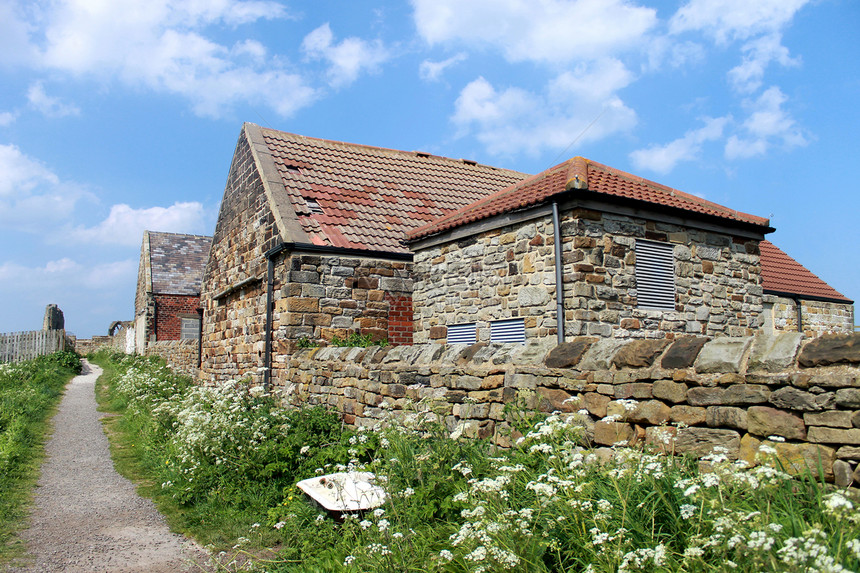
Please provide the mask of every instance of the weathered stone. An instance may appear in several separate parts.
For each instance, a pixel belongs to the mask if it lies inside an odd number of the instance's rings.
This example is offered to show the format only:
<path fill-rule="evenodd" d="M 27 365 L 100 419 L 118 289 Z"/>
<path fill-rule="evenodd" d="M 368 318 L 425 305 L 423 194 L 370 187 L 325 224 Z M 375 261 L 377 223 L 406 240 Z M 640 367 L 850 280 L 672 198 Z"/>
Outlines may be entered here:
<path fill-rule="evenodd" d="M 721 405 L 726 403 L 723 397 L 726 391 L 724 388 L 693 387 L 687 391 L 687 401 L 690 405 L 697 406 L 702 406 Z"/>
<path fill-rule="evenodd" d="M 741 438 L 738 459 L 746 462 L 749 467 L 757 465 L 759 461 L 758 457 L 759 447 L 762 441 L 748 433 Z"/>
<path fill-rule="evenodd" d="M 843 388 L 836 391 L 836 404 L 840 407 L 856 409 L 854 408 L 860 408 L 860 389 L 854 388 Z"/>
<path fill-rule="evenodd" d="M 712 453 L 715 447 L 720 447 L 727 450 L 726 456 L 730 459 L 737 459 L 739 452 L 740 436 L 738 432 L 731 430 L 689 427 L 678 430 L 675 441 L 675 449 L 677 453 L 688 454 L 699 457 Z"/>
<path fill-rule="evenodd" d="M 615 390 L 615 399 L 627 399 L 631 398 L 640 399 L 648 399 L 652 398 L 652 384 L 648 383 L 631 383 L 617 386 Z"/>
<path fill-rule="evenodd" d="M 598 340 L 596 337 L 578 337 L 569 342 L 565 342 L 558 345 L 550 351 L 546 358 L 545 365 L 550 368 L 568 368 L 577 365 L 585 353 L 592 344 Z"/>
<path fill-rule="evenodd" d="M 617 339 L 604 338 L 599 340 L 589 347 L 579 365 L 579 369 L 583 371 L 605 371 L 610 369 L 612 363 L 612 359 L 619 348 L 627 343 L 626 341 Z"/>
<path fill-rule="evenodd" d="M 804 346 L 798 358 L 799 366 L 808 367 L 825 366 L 834 364 L 845 363 L 855 364 L 860 362 L 860 333 L 850 334 L 825 334 L 813 340 Z"/>
<path fill-rule="evenodd" d="M 717 406 L 712 406 L 707 408 L 706 415 L 706 422 L 709 427 L 728 427 L 737 429 L 746 430 L 748 425 L 747 416 L 747 412 L 743 409 L 735 407 Z"/>
<path fill-rule="evenodd" d="M 528 286 L 520 289 L 517 299 L 518 304 L 522 307 L 539 306 L 544 306 L 551 301 L 551 297 L 546 288 L 535 286 Z"/>
<path fill-rule="evenodd" d="M 771 392 L 767 386 L 747 384 L 738 384 L 727 388 L 726 387 L 723 397 L 725 405 L 746 405 L 766 403 L 768 400 Z"/>
<path fill-rule="evenodd" d="M 793 365 L 799 347 L 804 337 L 802 333 L 788 332 L 770 336 L 760 335 L 755 337 L 748 367 L 749 371 L 764 371 L 773 372 L 785 369 Z"/>
<path fill-rule="evenodd" d="M 477 390 L 481 388 L 483 382 L 483 378 L 476 376 L 460 375 L 458 376 L 451 376 L 449 379 L 449 387 L 458 389 L 471 390 Z"/>
<path fill-rule="evenodd" d="M 572 396 L 563 390 L 544 388 L 538 388 L 538 409 L 543 412 L 554 412 L 556 411 L 566 413 L 577 412 L 580 408 L 580 400 Z"/>
<path fill-rule="evenodd" d="M 695 363 L 696 371 L 700 373 L 740 372 L 743 358 L 753 339 L 752 337 L 735 338 L 721 337 L 712 340 L 704 345 Z"/>
<path fill-rule="evenodd" d="M 807 436 L 806 427 L 801 418 L 785 411 L 763 406 L 752 406 L 747 410 L 748 431 L 753 434 L 765 437 L 774 435 L 783 437 L 787 439 L 805 440 Z"/>
<path fill-rule="evenodd" d="M 852 416 L 851 412 L 843 411 L 829 411 L 817 413 L 804 413 L 804 421 L 807 426 L 821 426 L 839 428 L 850 428 L 854 427 L 852 423 Z"/>
<path fill-rule="evenodd" d="M 776 458 L 788 474 L 796 475 L 810 474 L 817 477 L 821 472 L 825 480 L 832 480 L 834 476 L 833 471 L 833 464 L 836 458 L 834 448 L 812 444 L 798 444 L 785 442 L 783 443 L 769 443 L 776 451 Z"/>
<path fill-rule="evenodd" d="M 594 442 L 601 445 L 611 446 L 617 444 L 625 444 L 634 438 L 635 434 L 632 425 L 625 423 L 599 421 L 595 423 L 594 432 Z"/>
<path fill-rule="evenodd" d="M 686 401 L 688 386 L 683 383 L 678 383 L 667 380 L 659 380 L 653 383 L 652 390 L 652 395 L 656 398 L 674 403 L 680 403 Z"/>
<path fill-rule="evenodd" d="M 706 408 L 684 405 L 677 405 L 670 408 L 670 420 L 674 423 L 684 424 L 690 426 L 706 423 Z"/>
<path fill-rule="evenodd" d="M 860 464 L 858 464 L 855 468 L 852 475 L 853 479 L 853 480 L 856 484 L 860 484 Z"/>
<path fill-rule="evenodd" d="M 597 393 L 591 392 L 585 394 L 583 398 L 583 405 L 588 412 L 598 418 L 604 418 L 607 414 L 607 406 L 611 401 L 610 397 Z"/>
<path fill-rule="evenodd" d="M 709 339 L 704 337 L 684 337 L 678 339 L 674 342 L 662 358 L 661 364 L 662 368 L 669 369 L 683 369 L 691 367 L 698 356 L 702 348 Z"/>
<path fill-rule="evenodd" d="M 535 340 L 531 340 L 523 345 L 515 345 L 510 354 L 508 362 L 524 366 L 537 365 L 544 363 L 547 354 L 552 348 L 556 346 L 556 340 L 550 336 Z"/>
<path fill-rule="evenodd" d="M 841 446 L 836 453 L 836 456 L 841 459 L 845 459 L 854 460 L 860 461 L 860 447 L 852 446 Z"/>
<path fill-rule="evenodd" d="M 822 409 L 821 405 L 816 400 L 817 396 L 813 394 L 791 387 L 784 387 L 772 393 L 769 398 L 770 403 L 779 408 L 811 412 L 812 411 L 818 411 Z"/>
<path fill-rule="evenodd" d="M 675 426 L 652 426 L 645 429 L 646 434 L 645 439 L 645 444 L 655 448 L 660 452 L 666 454 L 674 453 L 675 438 L 678 430 Z"/>
<path fill-rule="evenodd" d="M 857 411 L 852 414 L 851 419 L 852 425 L 856 428 L 860 428 L 860 411 Z"/>
<path fill-rule="evenodd" d="M 809 442 L 818 443 L 847 444 L 850 445 L 860 445 L 860 429 L 840 429 L 821 427 L 810 427 L 807 438 Z"/>
<path fill-rule="evenodd" d="M 853 481 L 853 472 L 850 464 L 842 460 L 835 460 L 833 464 L 834 483 L 839 487 L 847 487 L 851 485 Z"/>
<path fill-rule="evenodd" d="M 657 400 L 649 400 L 638 405 L 633 411 L 628 414 L 628 420 L 635 423 L 657 426 L 666 423 L 670 418 L 670 408 L 663 403 Z"/>
<path fill-rule="evenodd" d="M 666 340 L 644 339 L 631 342 L 619 349 L 612 359 L 612 363 L 618 368 L 641 368 L 651 366 L 655 359 L 670 342 Z"/>

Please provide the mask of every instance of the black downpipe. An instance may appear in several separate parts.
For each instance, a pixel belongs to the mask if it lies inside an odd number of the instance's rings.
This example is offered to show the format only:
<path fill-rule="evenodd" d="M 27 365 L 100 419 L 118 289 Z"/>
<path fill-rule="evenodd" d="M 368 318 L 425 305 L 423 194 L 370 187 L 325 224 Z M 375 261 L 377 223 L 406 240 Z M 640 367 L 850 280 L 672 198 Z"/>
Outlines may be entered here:
<path fill-rule="evenodd" d="M 197 311 L 199 320 L 198 321 L 198 345 L 197 360 L 197 364 L 198 370 L 202 365 L 202 352 L 203 330 L 203 316 L 204 312 L 203 308 L 198 308 Z"/>
<path fill-rule="evenodd" d="M 264 254 L 267 260 L 267 282 L 266 305 L 265 341 L 263 387 L 265 392 L 269 391 L 271 383 L 272 355 L 272 334 L 273 312 L 274 267 L 274 258 L 280 253 L 288 248 L 287 244 L 283 243 L 271 249 Z"/>
<path fill-rule="evenodd" d="M 565 339 L 564 297 L 563 284 L 563 268 L 561 238 L 560 221 L 557 201 L 552 201 L 552 207 L 553 223 L 554 231 L 555 267 L 557 310 L 557 340 L 558 344 L 564 343 Z"/>
<path fill-rule="evenodd" d="M 798 329 L 797 329 L 799 333 L 803 333 L 803 325 L 802 306 L 802 302 L 800 298 L 796 297 L 794 299 L 796 305 L 796 309 Z"/>

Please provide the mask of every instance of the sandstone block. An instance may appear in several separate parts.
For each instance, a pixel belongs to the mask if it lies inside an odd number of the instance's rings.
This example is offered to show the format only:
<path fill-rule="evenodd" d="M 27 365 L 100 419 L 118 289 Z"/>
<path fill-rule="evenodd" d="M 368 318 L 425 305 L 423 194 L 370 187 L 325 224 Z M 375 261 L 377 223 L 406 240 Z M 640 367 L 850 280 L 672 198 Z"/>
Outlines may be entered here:
<path fill-rule="evenodd" d="M 706 423 L 706 410 L 705 408 L 686 405 L 677 405 L 670 408 L 670 420 L 674 423 L 684 424 L 690 426 Z"/>
<path fill-rule="evenodd" d="M 613 357 L 612 362 L 617 368 L 641 368 L 651 366 L 656 358 L 666 347 L 670 342 L 667 340 L 643 339 L 633 341 L 620 348 Z"/>
<path fill-rule="evenodd" d="M 680 403 L 686 400 L 688 388 L 687 384 L 674 382 L 667 380 L 659 380 L 653 383 L 652 390 L 652 395 L 656 398 L 674 403 Z"/>
<path fill-rule="evenodd" d="M 601 445 L 610 446 L 621 443 L 627 443 L 635 437 L 635 433 L 632 425 L 626 423 L 597 421 L 594 427 L 594 442 Z"/>
<path fill-rule="evenodd" d="M 804 367 L 826 366 L 833 364 L 846 363 L 853 364 L 860 363 L 860 332 L 850 334 L 826 334 L 813 340 L 804 346 L 798 358 L 798 363 Z"/>
<path fill-rule="evenodd" d="M 611 401 L 610 397 L 594 392 L 588 392 L 583 397 L 583 407 L 592 415 L 598 418 L 604 418 L 607 414 L 607 406 Z"/>
<path fill-rule="evenodd" d="M 852 420 L 852 413 L 845 411 L 827 411 L 829 412 L 809 413 L 803 415 L 804 421 L 807 426 L 821 426 L 837 428 L 850 428 L 854 427 Z"/>
<path fill-rule="evenodd" d="M 747 433 L 741 438 L 738 459 L 746 462 L 750 468 L 758 464 L 758 458 L 759 446 L 763 442 L 750 434 Z"/>
<path fill-rule="evenodd" d="M 715 447 L 726 448 L 728 459 L 737 459 L 740 445 L 740 434 L 732 430 L 688 427 L 677 430 L 675 444 L 675 452 L 683 454 L 687 454 L 699 457 L 712 453 Z"/>
<path fill-rule="evenodd" d="M 766 403 L 771 393 L 768 387 L 763 385 L 740 384 L 726 388 L 723 397 L 725 405 L 746 405 Z"/>
<path fill-rule="evenodd" d="M 619 348 L 628 342 L 618 339 L 602 338 L 589 347 L 579 365 L 580 371 L 605 371 L 609 370 L 612 364 L 612 359 Z"/>
<path fill-rule="evenodd" d="M 575 412 L 580 409 L 579 399 L 571 396 L 568 392 L 558 389 L 538 388 L 537 392 L 538 396 L 538 409 L 543 412 L 553 412 L 555 411 L 567 413 Z"/>
<path fill-rule="evenodd" d="M 517 302 L 520 307 L 544 306 L 551 302 L 552 298 L 546 288 L 538 286 L 528 286 L 521 288 L 517 296 Z"/>
<path fill-rule="evenodd" d="M 562 343 L 554 347 L 549 353 L 546 358 L 545 365 L 550 368 L 569 368 L 577 365 L 590 346 L 599 339 L 592 337 L 579 337 L 569 342 Z"/>
<path fill-rule="evenodd" d="M 841 460 L 834 461 L 832 466 L 834 477 L 834 483 L 839 487 L 845 488 L 851 485 L 854 480 L 853 475 L 853 471 L 850 464 L 848 462 Z"/>
<path fill-rule="evenodd" d="M 628 414 L 628 421 L 640 424 L 646 424 L 656 426 L 666 423 L 670 418 L 670 408 L 663 403 L 657 400 L 649 400 L 638 405 L 633 411 Z"/>
<path fill-rule="evenodd" d="M 806 427 L 801 418 L 785 411 L 763 406 L 752 406 L 747 410 L 748 428 L 749 432 L 756 435 L 765 437 L 774 435 L 796 440 L 805 440 L 807 436 Z"/>
<path fill-rule="evenodd" d="M 788 332 L 770 336 L 760 335 L 755 338 L 748 367 L 749 371 L 765 371 L 772 372 L 782 370 L 792 366 L 799 347 L 804 337 L 802 333 Z"/>
<path fill-rule="evenodd" d="M 822 406 L 818 403 L 816 395 L 791 387 L 783 387 L 771 394 L 769 398 L 770 403 L 779 408 L 811 412 L 822 410 Z"/>
<path fill-rule="evenodd" d="M 706 424 L 710 427 L 727 427 L 737 429 L 746 430 L 748 426 L 747 414 L 746 410 L 737 407 L 719 406 L 712 406 L 707 408 L 706 415 Z"/>
<path fill-rule="evenodd" d="M 743 359 L 745 354 L 752 343 L 753 337 L 734 338 L 730 337 L 721 337 L 712 340 L 704 345 L 695 363 L 696 371 L 700 373 L 740 372 Z"/>
<path fill-rule="evenodd" d="M 661 364 L 662 368 L 669 369 L 683 369 L 691 367 L 694 363 L 702 348 L 709 339 L 704 337 L 684 337 L 676 340 L 664 355 Z"/>
<path fill-rule="evenodd" d="M 678 429 L 672 426 L 653 426 L 645 428 L 645 444 L 657 449 L 660 452 L 666 454 L 674 453 L 675 440 Z"/>
<path fill-rule="evenodd" d="M 808 441 L 815 443 L 827 443 L 849 445 L 860 445 L 860 429 L 839 429 L 815 426 L 809 428 L 808 437 Z"/>
<path fill-rule="evenodd" d="M 482 377 L 466 375 L 454 375 L 449 378 L 449 387 L 458 389 L 469 390 L 477 390 L 481 388 L 483 381 Z"/>
<path fill-rule="evenodd" d="M 813 476 L 819 476 L 819 467 L 823 473 L 825 480 L 832 480 L 834 476 L 833 471 L 833 464 L 836 458 L 834 448 L 812 444 L 799 444 L 784 442 L 786 443 L 773 443 L 769 444 L 776 450 L 776 457 L 788 473 L 792 475 L 804 474 L 809 471 Z"/>
<path fill-rule="evenodd" d="M 653 397 L 651 383 L 632 383 L 628 384 L 622 384 L 616 387 L 615 392 L 615 399 L 627 399 L 631 398 L 640 399 L 649 399 Z"/>
<path fill-rule="evenodd" d="M 852 446 L 841 446 L 836 453 L 836 454 L 839 459 L 844 459 L 855 460 L 860 461 L 860 447 Z"/>
<path fill-rule="evenodd" d="M 836 404 L 840 407 L 856 409 L 856 408 L 860 408 L 860 389 L 854 388 L 843 388 L 836 391 Z"/>
<path fill-rule="evenodd" d="M 724 388 L 692 387 L 687 392 L 687 401 L 690 405 L 697 406 L 708 406 L 725 404 L 724 395 L 726 391 Z"/>

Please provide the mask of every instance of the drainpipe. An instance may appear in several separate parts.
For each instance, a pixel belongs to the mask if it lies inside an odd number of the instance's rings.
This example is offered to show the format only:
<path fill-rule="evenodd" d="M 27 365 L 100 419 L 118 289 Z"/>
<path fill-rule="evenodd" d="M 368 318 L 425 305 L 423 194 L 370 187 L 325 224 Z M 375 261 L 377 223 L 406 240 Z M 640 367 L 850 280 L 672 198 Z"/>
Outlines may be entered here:
<path fill-rule="evenodd" d="M 558 205 L 556 201 L 552 201 L 552 210 L 554 233 L 555 265 L 557 316 L 557 340 L 558 344 L 564 343 L 565 338 L 564 300 L 563 283 L 563 269 L 561 239 Z"/>
<path fill-rule="evenodd" d="M 202 365 L 202 354 L 203 332 L 203 315 L 204 311 L 202 307 L 197 307 L 197 311 L 199 319 L 198 326 L 198 342 L 197 365 L 198 369 L 200 369 Z"/>
<path fill-rule="evenodd" d="M 271 381 L 272 350 L 273 297 L 274 281 L 274 258 L 289 247 L 286 243 L 282 243 L 268 251 L 264 255 L 267 260 L 267 281 L 266 304 L 265 340 L 264 361 L 264 368 L 263 387 L 265 392 L 269 392 Z"/>
<path fill-rule="evenodd" d="M 802 303 L 800 297 L 794 297 L 795 305 L 796 303 L 797 325 L 798 325 L 797 330 L 799 333 L 803 333 L 803 326 L 802 307 Z"/>

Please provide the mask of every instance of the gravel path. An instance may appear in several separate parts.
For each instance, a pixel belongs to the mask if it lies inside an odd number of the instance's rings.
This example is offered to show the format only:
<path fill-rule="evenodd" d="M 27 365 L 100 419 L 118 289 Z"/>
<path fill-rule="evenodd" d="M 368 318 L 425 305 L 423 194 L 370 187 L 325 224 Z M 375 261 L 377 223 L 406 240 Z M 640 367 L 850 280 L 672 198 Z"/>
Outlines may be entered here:
<path fill-rule="evenodd" d="M 53 435 L 46 447 L 46 457 L 36 491 L 34 508 L 29 528 L 21 533 L 28 546 L 29 558 L 8 569 L 9 572 L 109 572 L 114 573 L 204 571 L 197 563 L 206 563 L 206 554 L 195 543 L 171 532 L 152 502 L 139 496 L 133 484 L 115 472 L 94 396 L 94 383 L 102 371 L 98 367 L 85 363 L 84 373 L 70 382 L 53 422 Z"/>

